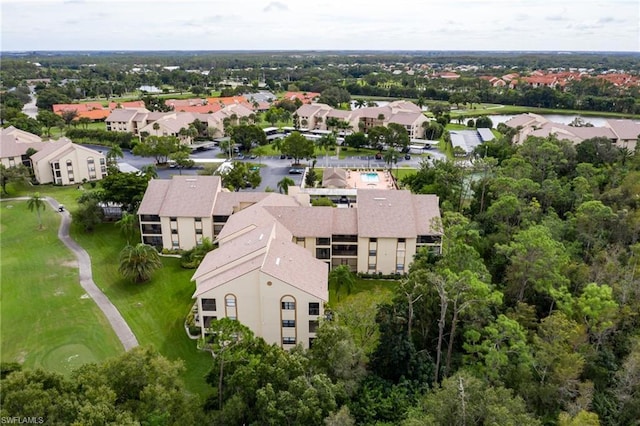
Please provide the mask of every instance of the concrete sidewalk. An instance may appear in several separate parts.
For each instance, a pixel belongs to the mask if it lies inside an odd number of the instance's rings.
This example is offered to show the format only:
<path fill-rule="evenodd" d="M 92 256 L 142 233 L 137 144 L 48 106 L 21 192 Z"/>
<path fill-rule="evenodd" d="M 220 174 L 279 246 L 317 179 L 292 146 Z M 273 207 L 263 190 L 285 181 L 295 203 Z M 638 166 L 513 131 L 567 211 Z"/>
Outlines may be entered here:
<path fill-rule="evenodd" d="M 61 216 L 61 221 L 58 233 L 59 238 L 72 252 L 77 259 L 81 286 L 94 301 L 103 312 L 126 351 L 138 346 L 138 341 L 130 328 L 118 310 L 98 287 L 93 280 L 92 275 L 91 261 L 88 253 L 73 240 L 69 235 L 69 231 L 71 220 L 71 215 L 66 209 L 59 213 Z M 47 202 L 55 211 L 59 210 L 60 205 L 57 200 L 50 197 L 43 197 L 43 200 Z M 26 201 L 30 197 L 21 197 L 17 198 L 2 199 L 2 201 L 20 200 Z"/>

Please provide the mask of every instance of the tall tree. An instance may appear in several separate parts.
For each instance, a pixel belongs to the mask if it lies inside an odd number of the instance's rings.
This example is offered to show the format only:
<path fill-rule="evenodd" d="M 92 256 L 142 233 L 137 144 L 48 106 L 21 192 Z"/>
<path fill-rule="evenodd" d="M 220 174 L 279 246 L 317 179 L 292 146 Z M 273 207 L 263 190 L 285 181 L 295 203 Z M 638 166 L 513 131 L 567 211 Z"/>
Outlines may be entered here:
<path fill-rule="evenodd" d="M 47 137 L 51 137 L 51 128 L 58 126 L 63 120 L 60 116 L 56 114 L 51 111 L 45 110 L 40 110 L 37 115 L 37 119 L 46 130 Z"/>
<path fill-rule="evenodd" d="M 259 126 L 253 125 L 241 125 L 230 128 L 231 139 L 233 143 L 240 145 L 241 149 L 246 152 L 250 151 L 253 146 L 262 146 L 267 144 L 266 136 L 263 130 Z"/>
<path fill-rule="evenodd" d="M 285 176 L 277 183 L 277 187 L 280 193 L 288 194 L 288 190 L 290 186 L 294 186 L 295 182 L 290 178 L 286 176 Z"/>
<path fill-rule="evenodd" d="M 547 309 L 555 303 L 562 309 L 570 311 L 571 307 L 571 296 L 568 290 L 569 281 L 564 274 L 569 264 L 569 258 L 564 245 L 553 238 L 548 228 L 542 225 L 535 225 L 517 233 L 509 245 L 499 245 L 498 251 L 506 255 L 509 261 L 507 268 L 507 277 L 508 289 L 517 301 L 531 301 L 533 296 L 530 291 L 549 297 L 551 303 L 546 306 Z"/>
<path fill-rule="evenodd" d="M 189 147 L 180 143 L 180 141 L 177 137 L 171 136 L 148 136 L 145 140 L 140 142 L 133 148 L 132 153 L 135 155 L 146 157 L 154 157 L 157 164 L 166 164 L 170 154 L 177 152 L 188 152 Z"/>
<path fill-rule="evenodd" d="M 128 245 L 120 252 L 119 261 L 119 271 L 126 279 L 131 279 L 136 283 L 142 283 L 149 280 L 155 271 L 163 266 L 159 255 L 154 247 L 141 243 L 134 245 Z"/>
<path fill-rule="evenodd" d="M 281 149 L 284 154 L 292 156 L 294 159 L 297 165 L 301 159 L 306 158 L 306 159 L 311 158 L 314 154 L 314 143 L 298 132 L 293 132 L 283 140 Z"/>
<path fill-rule="evenodd" d="M 7 186 L 10 182 L 27 182 L 30 174 L 30 172 L 28 168 L 21 164 L 16 166 L 11 167 L 7 167 L 3 164 L 0 163 L 0 185 L 2 189 L 3 194 L 8 195 Z"/>
<path fill-rule="evenodd" d="M 491 386 L 462 370 L 461 372 L 452 377 L 444 380 L 441 386 L 428 393 L 418 407 L 410 411 L 408 417 L 401 425 L 406 426 L 468 425 L 487 425 L 491 424 L 514 425 L 527 425 L 536 426 L 541 424 L 534 416 L 527 412 L 526 406 L 521 398 L 514 395 L 512 391 L 500 386 Z"/>
<path fill-rule="evenodd" d="M 330 270 L 328 280 L 330 288 L 334 289 L 337 298 L 339 301 L 341 290 L 344 288 L 348 294 L 352 294 L 351 293 L 355 285 L 355 278 L 348 265 L 340 265 Z"/>
<path fill-rule="evenodd" d="M 131 238 L 135 236 L 136 232 L 138 229 L 137 215 L 124 211 L 121 217 L 116 223 L 119 228 L 121 232 L 125 237 L 127 241 L 127 245 L 129 245 Z"/>
<path fill-rule="evenodd" d="M 44 201 L 39 192 L 36 192 L 28 199 L 27 204 L 28 209 L 32 212 L 35 210 L 37 214 L 39 226 L 39 230 L 43 228 L 43 225 L 41 215 L 41 210 L 44 210 L 45 206 Z"/>

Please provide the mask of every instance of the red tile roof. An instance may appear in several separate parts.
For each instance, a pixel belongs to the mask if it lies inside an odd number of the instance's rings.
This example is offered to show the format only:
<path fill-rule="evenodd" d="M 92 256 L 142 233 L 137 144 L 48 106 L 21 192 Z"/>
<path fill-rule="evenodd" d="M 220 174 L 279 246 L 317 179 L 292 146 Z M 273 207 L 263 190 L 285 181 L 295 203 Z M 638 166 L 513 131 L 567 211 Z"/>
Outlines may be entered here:
<path fill-rule="evenodd" d="M 314 100 L 320 97 L 321 93 L 311 92 L 287 92 L 283 97 L 283 99 L 292 100 L 299 99 L 305 104 L 310 104 Z"/>

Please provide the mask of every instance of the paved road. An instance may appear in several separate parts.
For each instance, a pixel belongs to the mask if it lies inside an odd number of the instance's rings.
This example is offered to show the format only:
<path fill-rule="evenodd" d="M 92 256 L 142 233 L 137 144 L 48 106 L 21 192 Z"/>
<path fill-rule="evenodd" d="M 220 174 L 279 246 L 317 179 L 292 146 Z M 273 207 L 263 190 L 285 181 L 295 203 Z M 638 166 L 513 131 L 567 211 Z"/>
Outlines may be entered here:
<path fill-rule="evenodd" d="M 91 261 L 88 253 L 73 240 L 69 235 L 69 229 L 71 221 L 71 216 L 69 212 L 65 210 L 61 213 L 61 221 L 58 233 L 59 239 L 70 249 L 77 259 L 78 263 L 80 279 L 80 285 L 95 302 L 105 315 L 113 329 L 126 351 L 138 346 L 138 341 L 130 328 L 118 310 L 98 287 L 93 280 L 92 275 Z M 43 197 L 53 209 L 57 212 L 60 205 L 55 199 L 48 197 Z M 28 200 L 28 197 L 4 199 L 1 201 L 20 200 Z"/>
<path fill-rule="evenodd" d="M 256 159 L 244 158 L 243 162 L 262 163 L 261 171 L 262 183 L 255 189 L 243 189 L 243 191 L 263 191 L 268 187 L 277 191 L 277 184 L 283 177 L 287 176 L 293 179 L 296 185 L 300 185 L 303 175 L 289 174 L 293 160 L 287 159 L 282 159 L 278 156 L 268 156 Z M 341 159 L 331 156 L 327 159 L 323 154 L 317 158 L 316 167 L 370 168 L 381 168 L 387 166 L 383 160 L 376 160 L 374 156 L 358 155 Z M 146 165 L 154 165 L 153 158 L 135 156 L 128 150 L 123 150 L 124 158 L 118 161 L 127 163 L 139 169 Z M 194 152 L 189 156 L 193 159 L 215 159 L 221 154 L 218 147 L 208 150 Z M 424 157 L 413 155 L 410 160 L 406 160 L 402 156 L 397 163 L 398 168 L 405 166 L 419 168 Z M 158 177 L 166 179 L 180 172 L 176 169 L 158 169 Z M 446 158 L 443 154 L 434 149 L 427 151 L 434 158 Z M 106 153 L 107 147 L 95 145 L 84 145 L 90 148 Z M 197 173 L 196 168 L 182 170 L 183 175 L 193 175 Z"/>
<path fill-rule="evenodd" d="M 23 114 L 24 113 L 31 118 L 36 118 L 38 111 L 38 109 L 36 105 L 35 86 L 29 86 L 29 87 L 31 91 L 31 99 L 29 103 L 25 104 L 22 110 Z"/>

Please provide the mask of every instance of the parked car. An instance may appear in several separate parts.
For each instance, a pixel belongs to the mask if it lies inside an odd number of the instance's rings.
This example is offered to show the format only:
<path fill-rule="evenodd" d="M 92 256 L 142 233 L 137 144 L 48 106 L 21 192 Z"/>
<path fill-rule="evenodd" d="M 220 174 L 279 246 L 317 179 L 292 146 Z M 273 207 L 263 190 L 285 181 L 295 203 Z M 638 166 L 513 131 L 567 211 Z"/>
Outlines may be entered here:
<path fill-rule="evenodd" d="M 411 159 L 411 155 L 407 153 L 404 157 L 405 160 L 409 160 Z"/>
<path fill-rule="evenodd" d="M 289 174 L 303 174 L 304 170 L 303 168 L 299 168 L 295 167 L 290 169 L 289 170 Z"/>
<path fill-rule="evenodd" d="M 245 159 L 245 158 L 244 154 L 238 154 L 236 157 L 237 160 L 241 160 Z"/>
<path fill-rule="evenodd" d="M 382 153 L 378 152 L 377 154 L 376 152 L 375 159 L 380 160 L 382 159 Z"/>
<path fill-rule="evenodd" d="M 257 157 L 257 155 L 255 154 L 251 154 L 249 158 L 252 159 L 256 159 Z"/>
<path fill-rule="evenodd" d="M 280 159 L 286 159 L 286 155 L 285 154 L 281 154 L 280 157 Z"/>

